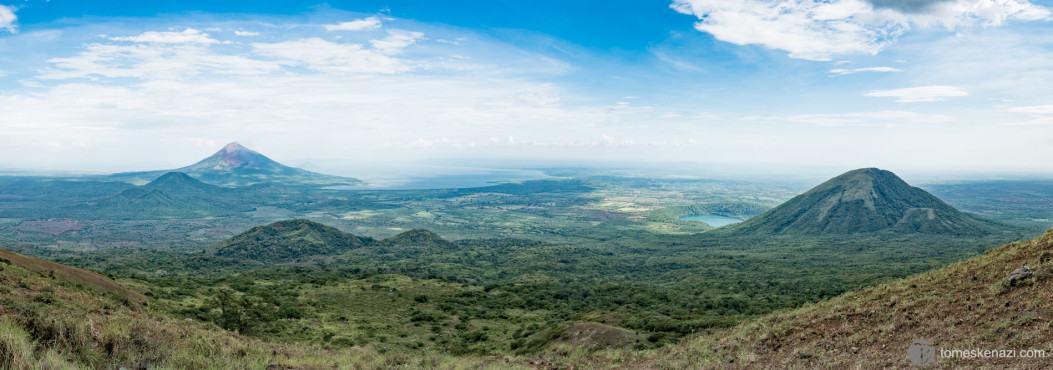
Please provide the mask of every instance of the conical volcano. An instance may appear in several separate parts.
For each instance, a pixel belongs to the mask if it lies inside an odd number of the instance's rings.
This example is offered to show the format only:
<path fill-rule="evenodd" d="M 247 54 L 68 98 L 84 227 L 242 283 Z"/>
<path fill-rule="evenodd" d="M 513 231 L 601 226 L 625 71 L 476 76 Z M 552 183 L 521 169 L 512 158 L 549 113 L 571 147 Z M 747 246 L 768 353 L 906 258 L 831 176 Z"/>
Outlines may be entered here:
<path fill-rule="evenodd" d="M 833 178 L 765 213 L 727 229 L 739 233 L 798 234 L 849 234 L 888 231 L 899 233 L 914 233 L 971 236 L 988 234 L 998 229 L 999 224 L 962 213 L 924 190 L 909 185 L 892 172 L 874 168 L 866 168 L 850 171 Z"/>
<path fill-rule="evenodd" d="M 236 142 L 231 142 L 214 154 L 192 165 L 173 170 L 123 173 L 116 174 L 109 176 L 113 179 L 135 183 L 144 183 L 152 181 L 169 172 L 181 172 L 193 178 L 209 184 L 223 186 L 245 186 L 260 183 L 274 183 L 286 185 L 356 185 L 362 182 L 356 179 L 323 174 L 283 165 L 255 151 L 245 147 Z"/>
<path fill-rule="evenodd" d="M 192 165 L 180 169 L 179 172 L 208 171 L 228 171 L 241 169 L 258 170 L 276 170 L 281 171 L 285 166 L 253 150 L 247 148 L 236 142 L 231 142 L 214 154 Z"/>

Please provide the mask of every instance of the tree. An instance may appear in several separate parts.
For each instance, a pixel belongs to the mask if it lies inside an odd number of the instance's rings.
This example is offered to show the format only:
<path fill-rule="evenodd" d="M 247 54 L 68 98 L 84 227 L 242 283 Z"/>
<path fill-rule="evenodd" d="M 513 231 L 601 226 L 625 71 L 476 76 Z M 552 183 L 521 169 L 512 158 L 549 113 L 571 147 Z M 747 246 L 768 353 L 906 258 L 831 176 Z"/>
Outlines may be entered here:
<path fill-rule="evenodd" d="M 212 321 L 225 329 L 248 335 L 255 334 L 267 324 L 273 323 L 277 319 L 278 308 L 273 304 L 257 296 L 239 293 L 229 288 L 224 287 L 216 290 L 215 294 L 206 301 L 206 306 L 215 313 Z"/>

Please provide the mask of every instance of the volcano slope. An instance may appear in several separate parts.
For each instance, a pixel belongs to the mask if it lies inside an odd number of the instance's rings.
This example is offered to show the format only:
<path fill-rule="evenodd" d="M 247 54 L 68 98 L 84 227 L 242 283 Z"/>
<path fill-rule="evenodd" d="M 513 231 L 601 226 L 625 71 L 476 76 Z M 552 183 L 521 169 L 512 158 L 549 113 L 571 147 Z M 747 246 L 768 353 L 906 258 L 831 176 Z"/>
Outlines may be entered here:
<path fill-rule="evenodd" d="M 847 172 L 831 179 L 765 213 L 725 229 L 729 233 L 743 235 L 769 234 L 774 235 L 850 235 L 863 233 L 916 234 L 971 237 L 988 235 L 1004 231 L 1007 226 L 963 213 L 923 190 L 909 185 L 892 172 L 874 168 L 864 168 Z"/>

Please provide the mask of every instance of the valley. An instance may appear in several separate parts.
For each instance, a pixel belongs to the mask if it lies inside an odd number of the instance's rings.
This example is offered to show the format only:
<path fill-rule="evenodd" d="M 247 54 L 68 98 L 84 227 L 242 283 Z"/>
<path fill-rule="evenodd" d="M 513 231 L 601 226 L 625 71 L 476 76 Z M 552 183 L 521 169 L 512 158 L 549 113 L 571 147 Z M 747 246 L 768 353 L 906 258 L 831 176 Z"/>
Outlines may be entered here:
<path fill-rule="evenodd" d="M 1053 5 L 1050 0 L 908 0 L 420 1 L 103 1 L 0 0 L 0 370 L 75 369 L 429 370 L 756 369 L 1053 369 L 1053 170 L 1046 161 L 1053 156 Z"/>
<path fill-rule="evenodd" d="M 994 246 L 1042 232 L 1034 222 L 1000 221 L 964 214 L 886 171 L 855 170 L 803 193 L 799 183 L 629 177 L 552 171 L 560 176 L 474 188 L 418 190 L 346 190 L 315 186 L 266 183 L 237 187 L 218 186 L 179 172 L 166 173 L 141 186 L 89 178 L 1 178 L 0 241 L 5 249 L 103 273 L 148 298 L 155 314 L 209 324 L 259 340 L 336 348 L 367 348 L 382 355 L 420 351 L 458 356 L 533 356 L 571 345 L 587 351 L 664 349 L 700 333 L 718 332 L 769 315 L 917 274 L 982 254 Z M 718 228 L 684 217 L 701 214 L 723 219 L 749 219 Z M 1022 205 L 1004 213 L 1015 217 L 1029 209 Z"/>

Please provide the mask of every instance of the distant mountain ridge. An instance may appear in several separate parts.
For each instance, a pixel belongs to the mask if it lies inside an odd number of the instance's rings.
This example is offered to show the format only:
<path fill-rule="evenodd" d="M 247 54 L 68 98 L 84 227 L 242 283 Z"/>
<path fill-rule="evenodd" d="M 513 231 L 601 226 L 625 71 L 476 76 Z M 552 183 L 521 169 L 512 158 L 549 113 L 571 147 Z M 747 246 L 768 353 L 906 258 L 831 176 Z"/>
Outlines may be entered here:
<path fill-rule="evenodd" d="M 880 232 L 936 234 L 962 236 L 976 236 L 990 234 L 1008 226 L 1003 225 L 963 213 L 923 190 L 909 185 L 892 172 L 875 168 L 865 168 L 850 171 L 829 180 L 767 212 L 725 229 L 726 232 L 761 234 L 847 234 Z"/>
<path fill-rule="evenodd" d="M 140 184 L 152 181 L 169 172 L 180 172 L 209 184 L 230 187 L 239 187 L 262 183 L 276 183 L 286 185 L 358 185 L 362 182 L 356 179 L 318 173 L 283 165 L 255 151 L 245 147 L 236 142 L 231 142 L 214 154 L 192 165 L 172 170 L 120 173 L 109 175 L 109 179 Z"/>

